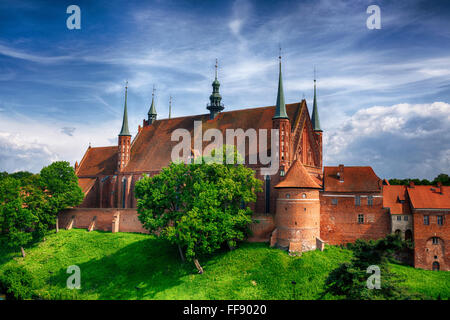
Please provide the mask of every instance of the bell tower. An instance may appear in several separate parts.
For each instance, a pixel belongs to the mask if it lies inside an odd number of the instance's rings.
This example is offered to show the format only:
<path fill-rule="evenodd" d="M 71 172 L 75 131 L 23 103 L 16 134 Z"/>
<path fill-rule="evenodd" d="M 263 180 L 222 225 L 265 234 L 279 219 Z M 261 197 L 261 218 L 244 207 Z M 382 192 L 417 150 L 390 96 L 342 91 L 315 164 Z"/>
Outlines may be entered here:
<path fill-rule="evenodd" d="M 281 62 L 281 50 L 280 48 L 279 65 L 279 75 L 278 90 L 275 114 L 272 119 L 272 123 L 273 129 L 279 129 L 279 149 L 278 151 L 280 167 L 280 176 L 283 177 L 289 168 L 290 164 L 291 154 L 291 126 L 289 118 L 286 111 L 285 99 L 284 94 L 282 77 Z"/>
<path fill-rule="evenodd" d="M 313 106 L 313 110 L 311 120 L 315 137 L 318 145 L 319 153 L 319 165 L 322 170 L 322 159 L 323 155 L 322 150 L 323 147 L 322 142 L 322 137 L 323 131 L 321 130 L 319 116 L 317 103 L 316 90 L 316 71 L 314 67 L 314 93 Z"/>
<path fill-rule="evenodd" d="M 207 107 L 207 108 L 210 112 L 210 119 L 214 119 L 218 114 L 220 112 L 224 109 L 224 105 L 221 102 L 222 98 L 219 92 L 220 83 L 219 83 L 217 75 L 218 63 L 218 62 L 216 58 L 215 71 L 215 79 L 212 84 L 213 90 L 212 94 L 210 96 L 210 103 Z"/>
<path fill-rule="evenodd" d="M 120 132 L 118 136 L 118 164 L 117 168 L 119 172 L 123 171 L 123 170 L 128 163 L 130 157 L 131 135 L 129 131 L 128 125 L 127 106 L 127 96 L 128 82 L 126 82 L 125 91 L 125 97 L 124 110 L 122 127 Z"/>

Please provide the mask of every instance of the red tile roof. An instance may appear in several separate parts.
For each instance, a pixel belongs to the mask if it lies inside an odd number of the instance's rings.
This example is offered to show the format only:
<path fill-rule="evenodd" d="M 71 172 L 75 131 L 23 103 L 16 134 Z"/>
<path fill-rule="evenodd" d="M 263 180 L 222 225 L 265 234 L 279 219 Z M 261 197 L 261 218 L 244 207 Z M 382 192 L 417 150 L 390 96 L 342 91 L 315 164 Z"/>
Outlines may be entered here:
<path fill-rule="evenodd" d="M 79 178 L 78 180 L 80 188 L 81 188 L 84 194 L 87 194 L 94 185 L 96 181 L 96 178 Z"/>
<path fill-rule="evenodd" d="M 412 188 L 407 186 L 407 190 L 413 209 L 450 209 L 450 186 L 442 186 L 443 192 L 441 195 L 439 187 L 433 186 L 417 186 L 417 185 Z"/>
<path fill-rule="evenodd" d="M 384 185 L 383 188 L 383 208 L 389 208 L 391 214 L 411 214 L 410 207 L 410 203 L 406 196 L 406 186 L 400 185 Z"/>
<path fill-rule="evenodd" d="M 315 188 L 319 189 L 320 187 L 314 178 L 308 173 L 303 165 L 299 160 L 295 160 L 289 169 L 283 181 L 282 181 L 275 186 L 275 188 Z"/>
<path fill-rule="evenodd" d="M 215 119 L 209 121 L 209 114 L 190 116 L 168 119 L 157 120 L 152 125 L 146 126 L 139 132 L 132 144 L 131 149 L 130 160 L 127 166 L 125 167 L 124 172 L 143 172 L 158 171 L 167 166 L 171 161 L 171 153 L 174 146 L 181 142 L 179 141 L 171 141 L 172 132 L 178 129 L 186 129 L 190 134 L 193 145 L 194 121 L 202 121 L 202 127 L 203 133 L 210 128 L 215 128 L 220 130 L 225 138 L 226 129 L 235 129 L 239 128 L 245 131 L 248 129 L 272 129 L 272 118 L 275 112 L 275 106 L 259 108 L 244 109 L 219 113 Z M 286 105 L 288 115 L 291 121 L 294 121 L 300 113 L 302 105 L 306 108 L 306 104 L 296 103 Z M 203 148 L 211 143 L 209 142 L 203 142 Z M 246 149 L 246 158 L 248 155 L 248 146 Z M 270 149 L 270 140 L 267 145 Z"/>
<path fill-rule="evenodd" d="M 86 176 L 113 175 L 117 167 L 117 162 L 118 146 L 111 146 L 109 147 L 93 147 L 88 149 L 81 162 L 76 172 L 77 176 L 81 177 Z"/>
<path fill-rule="evenodd" d="M 324 167 L 324 191 L 339 192 L 381 192 L 381 179 L 376 175 L 371 167 L 349 166 L 351 167 L 344 167 L 344 179 L 341 183 L 337 174 L 339 170 L 339 167 Z"/>

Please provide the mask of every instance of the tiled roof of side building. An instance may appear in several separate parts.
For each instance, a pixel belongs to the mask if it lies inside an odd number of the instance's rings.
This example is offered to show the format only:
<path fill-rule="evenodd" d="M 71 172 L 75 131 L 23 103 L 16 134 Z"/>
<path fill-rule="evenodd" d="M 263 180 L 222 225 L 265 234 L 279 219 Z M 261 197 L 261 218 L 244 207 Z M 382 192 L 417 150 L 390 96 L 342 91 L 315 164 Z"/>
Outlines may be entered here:
<path fill-rule="evenodd" d="M 191 137 L 191 144 L 193 147 L 194 139 L 194 121 L 202 121 L 202 127 L 203 133 L 210 128 L 219 129 L 222 133 L 225 140 L 226 134 L 226 129 L 241 129 L 245 132 L 248 129 L 255 129 L 257 133 L 259 129 L 272 129 L 272 118 L 275 113 L 275 106 L 258 108 L 244 109 L 219 113 L 216 118 L 209 120 L 209 114 L 198 115 L 168 119 L 157 120 L 151 125 L 143 127 L 132 144 L 129 164 L 125 167 L 124 172 L 141 172 L 158 171 L 171 163 L 171 155 L 173 148 L 182 141 L 171 141 L 172 133 L 177 129 L 186 129 L 189 133 Z M 302 103 L 286 104 L 287 114 L 292 122 L 299 116 Z M 203 142 L 203 147 L 208 145 L 212 142 Z M 270 150 L 270 139 L 266 145 Z M 246 147 L 246 158 L 250 148 Z M 270 131 L 267 136 L 270 137 Z"/>
<path fill-rule="evenodd" d="M 78 177 L 94 176 L 103 175 L 113 175 L 117 167 L 117 162 L 118 146 L 110 146 L 108 147 L 93 147 L 88 149 L 76 172 Z"/>
<path fill-rule="evenodd" d="M 84 194 L 87 194 L 94 185 L 96 181 L 97 178 L 79 178 L 79 185 L 82 190 Z"/>
<path fill-rule="evenodd" d="M 413 209 L 450 209 L 450 186 L 444 186 L 440 187 L 434 186 L 419 186 L 409 187 L 408 185 L 407 190 Z"/>
<path fill-rule="evenodd" d="M 343 181 L 341 182 L 338 173 L 340 171 L 340 167 L 324 167 L 324 175 L 323 179 L 324 183 L 324 191 L 337 192 L 381 192 L 382 181 L 375 173 L 371 167 L 367 166 L 353 166 L 345 167 L 343 166 Z"/>
<path fill-rule="evenodd" d="M 383 208 L 389 208 L 391 214 L 411 214 L 409 200 L 406 199 L 406 186 L 400 185 L 384 185 L 383 188 Z"/>
<path fill-rule="evenodd" d="M 306 170 L 302 163 L 296 159 L 289 169 L 283 181 L 282 181 L 275 186 L 275 188 L 310 188 L 321 189 L 320 185 L 316 182 L 317 180 L 312 177 Z"/>

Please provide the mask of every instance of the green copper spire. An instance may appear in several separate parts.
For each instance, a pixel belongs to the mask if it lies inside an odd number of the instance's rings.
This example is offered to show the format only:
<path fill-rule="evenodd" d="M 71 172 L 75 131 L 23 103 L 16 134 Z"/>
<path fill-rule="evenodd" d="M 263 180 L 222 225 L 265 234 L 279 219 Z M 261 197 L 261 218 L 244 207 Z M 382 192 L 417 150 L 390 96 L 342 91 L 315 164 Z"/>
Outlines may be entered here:
<path fill-rule="evenodd" d="M 153 85 L 152 100 L 152 101 L 150 109 L 148 113 L 148 120 L 149 124 L 151 124 L 157 119 L 157 115 L 155 106 L 154 99 L 155 88 Z"/>
<path fill-rule="evenodd" d="M 314 70 L 314 92 L 313 107 L 313 111 L 311 119 L 314 131 L 322 131 L 320 127 L 320 123 L 318 109 L 317 105 L 316 92 L 316 83 L 315 68 Z"/>
<path fill-rule="evenodd" d="M 217 76 L 218 62 L 216 58 L 215 73 L 215 79 L 212 84 L 213 90 L 212 94 L 210 96 L 210 103 L 207 107 L 208 110 L 210 110 L 210 119 L 214 119 L 218 113 L 224 109 L 224 107 L 222 103 L 221 102 L 222 98 L 219 92 L 220 83 L 219 82 Z"/>
<path fill-rule="evenodd" d="M 122 127 L 120 132 L 119 136 L 131 136 L 130 132 L 129 131 L 128 125 L 127 106 L 127 95 L 128 81 L 126 82 L 125 91 L 125 96 L 124 111 Z"/>
<path fill-rule="evenodd" d="M 279 77 L 278 90 L 276 108 L 275 114 L 273 118 L 274 119 L 288 119 L 287 113 L 286 112 L 286 108 L 284 94 L 282 78 L 281 65 L 281 53 L 280 51 L 279 62 Z"/>

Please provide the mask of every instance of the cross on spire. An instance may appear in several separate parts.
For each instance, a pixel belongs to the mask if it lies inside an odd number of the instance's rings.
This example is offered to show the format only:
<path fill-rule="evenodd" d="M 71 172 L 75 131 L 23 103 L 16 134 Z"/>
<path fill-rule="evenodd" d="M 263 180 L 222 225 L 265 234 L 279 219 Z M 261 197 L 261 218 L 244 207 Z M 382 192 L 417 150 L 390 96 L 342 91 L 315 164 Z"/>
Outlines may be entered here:
<path fill-rule="evenodd" d="M 215 70 L 215 78 L 217 81 L 218 73 L 218 60 L 216 57 Z"/>

